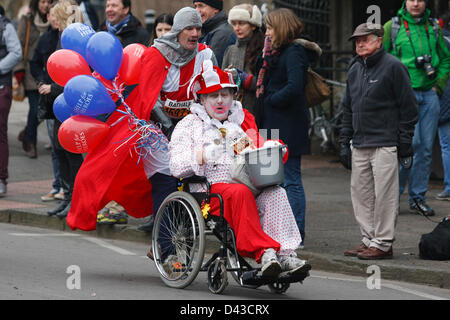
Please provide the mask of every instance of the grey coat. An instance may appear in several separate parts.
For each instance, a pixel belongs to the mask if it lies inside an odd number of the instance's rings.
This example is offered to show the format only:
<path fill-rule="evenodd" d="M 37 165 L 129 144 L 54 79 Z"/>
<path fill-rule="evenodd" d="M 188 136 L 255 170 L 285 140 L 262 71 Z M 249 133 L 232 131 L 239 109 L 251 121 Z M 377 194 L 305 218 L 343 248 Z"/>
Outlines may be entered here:
<path fill-rule="evenodd" d="M 250 73 L 250 66 L 245 65 L 245 58 L 247 47 L 248 47 L 249 39 L 238 39 L 235 44 L 228 47 L 225 52 L 222 64 L 222 69 L 227 69 L 231 64 L 234 68 L 239 69 L 247 73 Z M 242 100 L 242 106 L 254 114 L 255 109 L 256 97 L 256 89 L 257 75 L 254 75 L 251 86 L 250 90 L 241 90 Z"/>
<path fill-rule="evenodd" d="M 21 17 L 17 29 L 17 35 L 20 41 L 22 49 L 22 52 L 24 52 L 26 39 L 27 23 L 29 18 L 31 22 L 27 56 L 27 62 L 25 63 L 23 59 L 18 63 L 14 69 L 14 72 L 25 70 L 24 85 L 26 90 L 37 90 L 37 86 L 34 79 L 31 74 L 29 62 L 32 58 L 36 47 L 38 42 L 41 35 L 49 29 L 49 23 L 43 23 L 39 17 L 39 15 L 33 15 L 29 14 Z M 36 24 L 37 21 L 39 25 Z"/>

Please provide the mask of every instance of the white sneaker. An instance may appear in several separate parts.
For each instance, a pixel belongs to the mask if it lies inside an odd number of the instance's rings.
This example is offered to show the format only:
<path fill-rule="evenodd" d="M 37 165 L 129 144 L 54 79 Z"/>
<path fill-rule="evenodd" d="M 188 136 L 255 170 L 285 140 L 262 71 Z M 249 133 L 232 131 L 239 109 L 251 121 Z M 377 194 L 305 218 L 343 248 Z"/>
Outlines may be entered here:
<path fill-rule="evenodd" d="M 45 202 L 46 201 L 51 201 L 55 200 L 55 196 L 58 192 L 58 190 L 54 189 L 53 188 L 50 192 L 42 196 L 41 195 L 41 200 Z"/>
<path fill-rule="evenodd" d="M 306 260 L 302 260 L 297 257 L 294 255 L 285 255 L 279 257 L 280 264 L 283 272 L 289 272 L 289 274 L 300 273 L 306 271 L 309 267 L 309 265 Z"/>
<path fill-rule="evenodd" d="M 282 268 L 281 265 L 278 260 L 277 257 L 275 250 L 271 248 L 267 249 L 266 249 L 261 259 L 261 264 L 262 266 L 261 271 L 261 275 L 264 277 L 276 277 L 282 272 Z"/>
<path fill-rule="evenodd" d="M 65 200 L 64 189 L 61 188 L 54 196 L 55 199 L 61 200 Z"/>

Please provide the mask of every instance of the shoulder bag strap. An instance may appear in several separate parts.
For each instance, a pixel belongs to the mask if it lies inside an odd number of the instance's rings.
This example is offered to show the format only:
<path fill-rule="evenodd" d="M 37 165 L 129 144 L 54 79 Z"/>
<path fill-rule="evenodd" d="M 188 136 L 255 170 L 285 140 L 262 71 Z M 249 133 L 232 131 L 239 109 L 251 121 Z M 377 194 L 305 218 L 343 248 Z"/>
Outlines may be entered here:
<path fill-rule="evenodd" d="M 30 33 L 31 25 L 31 17 L 27 19 L 27 25 L 26 34 L 24 50 L 24 60 L 26 63 L 27 59 L 27 56 L 29 44 Z"/>

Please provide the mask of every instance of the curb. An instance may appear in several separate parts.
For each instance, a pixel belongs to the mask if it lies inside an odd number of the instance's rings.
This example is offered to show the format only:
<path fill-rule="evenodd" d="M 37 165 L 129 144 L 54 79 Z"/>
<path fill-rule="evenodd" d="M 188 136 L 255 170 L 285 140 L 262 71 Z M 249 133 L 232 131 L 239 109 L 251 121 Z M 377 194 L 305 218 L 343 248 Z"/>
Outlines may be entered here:
<path fill-rule="evenodd" d="M 370 276 L 373 272 L 368 272 L 368 267 L 374 265 L 380 267 L 380 274 L 382 279 L 400 281 L 433 286 L 446 289 L 450 289 L 450 271 L 435 271 L 422 267 L 394 266 L 382 261 L 364 261 L 333 255 L 316 253 L 305 250 L 297 251 L 302 259 L 306 259 L 313 266 L 313 270 L 317 270 L 340 273 L 353 276 L 366 277 Z M 46 215 L 24 211 L 10 209 L 0 211 L 0 223 L 6 223 L 51 229 L 65 232 L 69 232 L 85 234 L 102 238 L 135 242 L 146 243 L 150 246 L 151 242 L 151 235 L 137 230 L 137 228 L 129 225 L 106 225 L 98 226 L 96 230 L 88 232 L 78 230 L 73 232 L 65 221 L 55 217 L 49 217 Z M 206 248 L 207 252 L 212 252 L 216 250 L 219 242 L 215 239 L 212 241 L 208 241 Z"/>
<path fill-rule="evenodd" d="M 151 244 L 151 235 L 137 230 L 138 229 L 125 225 L 102 225 L 97 227 L 97 229 L 89 232 L 80 230 L 72 231 L 66 222 L 66 221 L 57 217 L 50 217 L 46 215 L 12 209 L 6 210 L 0 211 L 0 223 L 8 223 L 28 226 L 62 231 L 94 236 L 101 238 L 120 240 L 136 242 L 141 242 Z"/>
<path fill-rule="evenodd" d="M 354 258 L 345 258 L 333 255 L 321 254 L 306 251 L 301 251 L 301 257 L 309 261 L 313 268 L 317 270 L 340 273 L 353 276 L 357 276 L 367 278 L 374 273 L 368 270 L 369 266 L 378 266 L 380 269 L 381 280 L 387 280 L 398 281 L 433 286 L 446 289 L 450 289 L 450 271 L 445 272 L 432 270 L 422 267 L 395 266 L 384 263 L 383 260 L 362 261 Z"/>

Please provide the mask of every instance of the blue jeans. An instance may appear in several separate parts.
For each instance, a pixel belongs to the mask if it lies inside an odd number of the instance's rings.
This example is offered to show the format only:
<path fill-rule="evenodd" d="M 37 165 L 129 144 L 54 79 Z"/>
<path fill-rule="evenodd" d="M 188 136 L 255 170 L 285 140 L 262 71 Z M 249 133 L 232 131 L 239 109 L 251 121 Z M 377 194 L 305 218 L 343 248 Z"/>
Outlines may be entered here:
<path fill-rule="evenodd" d="M 37 128 L 39 123 L 37 113 L 38 115 L 39 94 L 38 90 L 27 90 L 26 93 L 29 103 L 29 109 L 26 127 L 25 130 L 25 134 L 28 141 L 35 145 L 37 141 Z"/>
<path fill-rule="evenodd" d="M 287 162 L 284 165 L 284 182 L 282 186 L 286 191 L 288 199 L 292 209 L 299 230 L 302 238 L 302 246 L 305 238 L 305 219 L 306 203 L 305 194 L 302 182 L 301 169 L 301 157 L 289 157 Z"/>
<path fill-rule="evenodd" d="M 443 165 L 444 169 L 444 191 L 448 194 L 450 194 L 450 120 L 445 123 L 440 125 L 438 129 L 441 148 Z"/>
<path fill-rule="evenodd" d="M 49 137 L 51 144 L 51 150 L 52 164 L 54 177 L 55 179 L 52 184 L 52 188 L 59 191 L 63 187 L 63 183 L 62 183 L 59 171 L 59 167 L 58 160 L 55 153 L 54 149 L 55 149 L 53 136 L 54 120 L 52 119 L 46 119 L 46 123 Z"/>
<path fill-rule="evenodd" d="M 432 152 L 434 141 L 436 135 L 440 110 L 440 105 L 438 96 L 433 90 L 423 91 L 414 90 L 418 104 L 419 117 L 415 129 L 412 146 L 414 150 L 414 155 L 412 168 L 408 170 L 401 167 L 399 176 L 400 190 L 400 194 L 402 194 L 406 186 L 407 181 L 409 180 L 408 188 L 409 196 L 409 203 L 412 204 L 414 199 L 426 201 L 425 195 L 428 190 L 430 173 L 430 167 L 432 159 Z"/>

